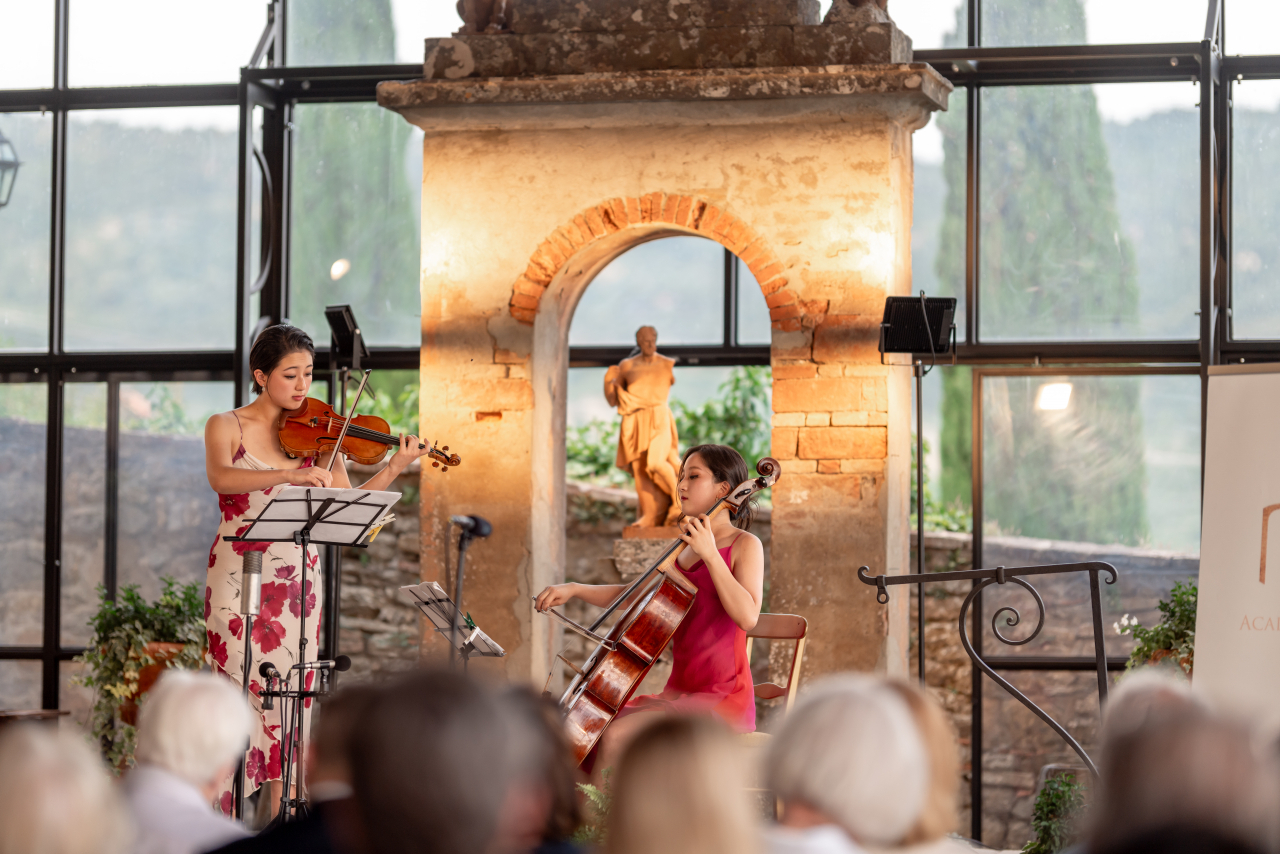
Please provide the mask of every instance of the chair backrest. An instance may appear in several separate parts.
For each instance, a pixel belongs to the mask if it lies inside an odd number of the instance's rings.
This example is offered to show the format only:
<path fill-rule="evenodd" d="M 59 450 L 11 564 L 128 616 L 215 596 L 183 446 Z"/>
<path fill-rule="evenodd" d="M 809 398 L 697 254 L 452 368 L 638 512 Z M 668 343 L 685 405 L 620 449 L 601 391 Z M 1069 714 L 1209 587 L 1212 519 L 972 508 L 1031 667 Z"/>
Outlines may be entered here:
<path fill-rule="evenodd" d="M 761 699 L 774 699 L 786 696 L 784 711 L 789 711 L 794 702 L 798 688 L 799 679 L 807 633 L 807 620 L 800 615 L 763 613 L 759 615 L 758 623 L 747 633 L 747 657 L 750 662 L 752 647 L 751 638 L 761 638 L 773 640 L 795 640 L 792 665 L 787 684 L 785 688 L 774 683 L 767 682 L 756 684 L 754 688 L 755 696 Z"/>

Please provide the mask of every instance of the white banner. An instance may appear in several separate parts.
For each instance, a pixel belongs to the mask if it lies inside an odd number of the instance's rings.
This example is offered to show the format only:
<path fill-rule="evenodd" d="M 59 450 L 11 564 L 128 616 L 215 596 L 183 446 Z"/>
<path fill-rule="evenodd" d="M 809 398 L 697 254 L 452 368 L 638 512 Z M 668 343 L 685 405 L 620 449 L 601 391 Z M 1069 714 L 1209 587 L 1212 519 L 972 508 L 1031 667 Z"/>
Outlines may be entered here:
<path fill-rule="evenodd" d="M 1220 708 L 1273 720 L 1280 719 L 1280 389 L 1280 364 L 1210 367 L 1205 454 L 1201 554 L 1193 687 Z"/>

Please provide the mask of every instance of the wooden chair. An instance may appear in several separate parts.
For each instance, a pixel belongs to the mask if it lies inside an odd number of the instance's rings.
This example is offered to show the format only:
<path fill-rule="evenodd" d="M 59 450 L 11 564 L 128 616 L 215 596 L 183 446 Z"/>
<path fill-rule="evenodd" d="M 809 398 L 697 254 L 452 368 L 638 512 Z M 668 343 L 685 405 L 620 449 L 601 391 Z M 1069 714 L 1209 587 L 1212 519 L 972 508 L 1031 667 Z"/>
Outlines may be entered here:
<path fill-rule="evenodd" d="M 754 637 L 775 640 L 795 640 L 792 664 L 786 687 L 768 681 L 754 685 L 754 695 L 760 699 L 777 699 L 785 696 L 784 715 L 793 706 L 797 692 L 807 633 L 807 619 L 797 615 L 764 613 L 760 615 L 756 626 L 748 632 L 747 657 L 750 663 Z M 744 734 L 743 738 L 753 746 L 761 746 L 768 741 L 768 734 L 756 732 Z"/>

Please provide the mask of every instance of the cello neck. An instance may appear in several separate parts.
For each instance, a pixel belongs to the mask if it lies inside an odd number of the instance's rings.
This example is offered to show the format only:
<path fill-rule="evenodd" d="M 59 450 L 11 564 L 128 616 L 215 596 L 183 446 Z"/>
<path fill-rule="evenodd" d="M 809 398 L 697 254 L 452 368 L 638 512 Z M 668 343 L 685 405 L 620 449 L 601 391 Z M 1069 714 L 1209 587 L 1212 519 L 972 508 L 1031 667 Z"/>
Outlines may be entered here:
<path fill-rule="evenodd" d="M 605 620 L 609 618 L 620 605 L 625 601 L 651 577 L 662 566 L 678 557 L 688 545 L 685 541 L 677 539 L 651 566 L 625 589 L 592 623 L 589 628 L 591 632 L 597 632 Z M 718 500 L 706 514 L 709 518 L 713 518 L 731 507 L 724 498 Z"/>

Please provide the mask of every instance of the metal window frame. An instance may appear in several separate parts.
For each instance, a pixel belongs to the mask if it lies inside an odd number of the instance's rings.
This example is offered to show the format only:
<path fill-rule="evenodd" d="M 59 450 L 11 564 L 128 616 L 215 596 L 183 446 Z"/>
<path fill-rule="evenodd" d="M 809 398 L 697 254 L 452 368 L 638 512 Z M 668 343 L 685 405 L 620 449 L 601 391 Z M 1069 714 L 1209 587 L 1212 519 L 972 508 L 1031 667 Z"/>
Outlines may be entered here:
<path fill-rule="evenodd" d="M 1205 378 L 1208 366 L 1224 361 L 1280 361 L 1280 340 L 1233 339 L 1229 314 L 1230 301 L 1231 79 L 1280 79 L 1280 56 L 1223 56 L 1225 0 L 1207 0 L 1204 38 L 1197 43 L 985 48 L 981 46 L 981 0 L 968 0 L 966 48 L 916 51 L 916 61 L 926 61 L 968 93 L 966 132 L 965 341 L 958 346 L 957 361 L 967 365 L 1146 365 L 1175 365 L 1194 368 Z M 123 87 L 70 87 L 67 82 L 69 0 L 55 0 L 53 87 L 0 91 L 0 112 L 53 111 L 48 347 L 42 353 L 0 353 L 0 373 L 37 373 L 48 383 L 44 629 L 42 646 L 0 646 L 0 659 L 37 659 L 44 663 L 42 694 L 45 708 L 57 708 L 59 663 L 79 651 L 59 646 L 61 484 L 64 377 L 74 370 L 114 375 L 132 372 L 152 377 L 169 372 L 211 372 L 236 378 L 239 391 L 247 374 L 247 338 L 261 318 L 279 319 L 288 315 L 288 228 L 289 110 L 298 102 L 373 101 L 377 81 L 420 76 L 421 66 L 288 67 L 283 61 L 288 12 L 284 0 L 270 2 L 268 22 L 250 63 L 236 83 Z M 1201 252 L 1199 273 L 1201 322 L 1198 338 L 1178 341 L 1056 341 L 986 342 L 981 338 L 978 217 L 980 196 L 981 89 L 991 86 L 1142 82 L 1188 79 L 1194 74 L 1201 83 Z M 235 342 L 227 350 L 186 353 L 66 353 L 63 344 L 63 328 L 67 116 L 73 109 L 237 105 L 241 110 Z M 275 229 L 274 258 L 260 287 L 262 305 L 257 317 L 249 317 L 250 291 L 264 258 L 250 259 L 249 168 L 258 168 L 259 154 L 278 196 L 266 229 Z M 721 347 L 663 347 L 689 364 L 768 364 L 769 347 L 739 347 L 728 328 Z M 375 348 L 367 364 L 373 368 L 416 369 L 418 348 Z M 609 364 L 626 355 L 628 348 L 571 348 L 571 365 Z M 274 112 L 261 151 L 253 153 L 250 100 Z M 974 802 L 974 838 L 980 838 L 981 797 Z M 317 364 L 325 364 L 327 347 L 317 352 Z M 980 739 L 981 714 L 973 722 Z M 1075 666 L 1064 658 L 1061 670 Z"/>

